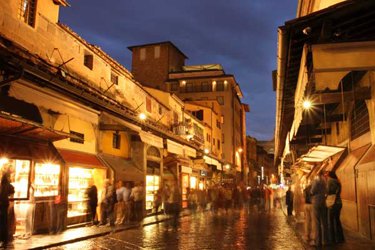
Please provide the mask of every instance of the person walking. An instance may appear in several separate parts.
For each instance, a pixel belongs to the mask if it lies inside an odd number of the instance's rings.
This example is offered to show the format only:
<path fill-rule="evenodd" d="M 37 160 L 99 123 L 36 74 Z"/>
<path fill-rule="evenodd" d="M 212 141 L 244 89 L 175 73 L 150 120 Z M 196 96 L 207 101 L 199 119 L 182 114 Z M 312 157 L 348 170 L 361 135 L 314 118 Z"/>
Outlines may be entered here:
<path fill-rule="evenodd" d="M 294 199 L 294 195 L 292 191 L 290 186 L 289 185 L 287 192 L 286 190 L 286 195 L 285 199 L 286 197 L 287 212 L 288 216 L 292 216 L 293 214 L 293 207 Z"/>
<path fill-rule="evenodd" d="M 170 194 L 167 201 L 169 209 L 169 215 L 173 216 L 172 217 L 172 220 L 170 220 L 171 225 L 174 231 L 177 231 L 178 226 L 178 222 L 181 205 L 181 193 L 176 183 L 174 182 L 171 187 L 170 190 Z M 167 226 L 168 228 L 168 224 L 167 222 Z"/>
<path fill-rule="evenodd" d="M 124 184 L 122 181 L 118 181 L 116 191 L 116 198 L 117 202 L 115 205 L 115 210 L 116 216 L 115 225 L 118 225 L 123 223 L 125 219 L 125 210 L 124 195 L 125 189 Z"/>
<path fill-rule="evenodd" d="M 131 214 L 131 200 L 130 202 L 131 187 L 129 182 L 128 181 L 125 185 L 124 192 L 123 192 L 124 210 L 124 219 L 123 223 L 128 223 L 130 222 Z"/>
<path fill-rule="evenodd" d="M 86 192 L 88 199 L 88 211 L 89 209 L 88 217 L 87 221 L 91 221 L 92 225 L 95 225 L 96 223 L 96 211 L 98 203 L 98 193 L 97 188 L 94 184 L 92 180 L 90 182 L 90 186 Z"/>
<path fill-rule="evenodd" d="M 9 227 L 8 216 L 9 200 L 9 196 L 14 195 L 15 191 L 14 187 L 10 182 L 9 172 L 8 174 L 7 172 L 2 175 L 1 179 L 0 188 L 0 239 L 1 247 L 6 248 L 9 241 Z"/>
<path fill-rule="evenodd" d="M 136 221 L 139 222 L 143 219 L 143 209 L 144 193 L 143 182 L 139 182 L 132 190 L 130 196 L 131 200 L 132 198 L 134 202 L 134 216 Z"/>
<path fill-rule="evenodd" d="M 326 182 L 324 179 L 322 170 L 320 171 L 315 179 L 313 180 L 311 188 L 311 196 L 312 206 L 313 222 L 314 238 L 310 245 L 320 247 L 323 245 L 321 244 L 327 245 L 330 243 L 328 238 L 327 215 L 327 209 L 325 204 L 326 188 Z"/>
<path fill-rule="evenodd" d="M 327 189 L 327 195 L 335 195 L 335 199 L 334 204 L 330 207 L 328 207 L 328 227 L 331 243 L 341 243 L 345 241 L 344 236 L 343 230 L 340 219 L 340 215 L 342 207 L 341 192 L 341 184 L 335 172 L 331 171 L 328 172 Z"/>

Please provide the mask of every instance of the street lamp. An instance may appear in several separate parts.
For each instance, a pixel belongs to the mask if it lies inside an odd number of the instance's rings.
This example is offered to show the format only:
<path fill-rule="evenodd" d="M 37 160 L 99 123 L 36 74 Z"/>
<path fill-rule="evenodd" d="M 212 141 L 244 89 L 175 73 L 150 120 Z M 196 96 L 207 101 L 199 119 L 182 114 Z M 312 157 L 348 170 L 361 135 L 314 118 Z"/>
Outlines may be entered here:
<path fill-rule="evenodd" d="M 307 100 L 304 100 L 302 105 L 304 110 L 309 110 L 312 106 L 312 105 L 311 101 L 306 99 Z"/>
<path fill-rule="evenodd" d="M 147 118 L 146 114 L 142 113 L 139 114 L 139 119 L 143 121 L 144 120 Z"/>
<path fill-rule="evenodd" d="M 204 151 L 205 154 L 209 154 L 210 150 L 207 148 L 205 148 Z"/>

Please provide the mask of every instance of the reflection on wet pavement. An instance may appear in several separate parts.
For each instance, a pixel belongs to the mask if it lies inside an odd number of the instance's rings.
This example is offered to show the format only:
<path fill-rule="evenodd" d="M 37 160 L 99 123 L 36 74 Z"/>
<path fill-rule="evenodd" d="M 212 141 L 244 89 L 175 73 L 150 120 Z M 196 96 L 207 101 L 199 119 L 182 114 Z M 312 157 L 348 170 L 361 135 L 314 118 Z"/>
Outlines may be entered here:
<path fill-rule="evenodd" d="M 234 210 L 227 213 L 223 212 L 216 214 L 208 212 L 197 213 L 180 219 L 180 224 L 177 230 L 173 230 L 166 222 L 124 231 L 93 239 L 83 241 L 59 247 L 51 248 L 56 250 L 65 249 L 165 249 L 258 249 L 273 249 L 277 250 L 294 249 L 304 249 L 303 245 L 297 237 L 294 231 L 287 225 L 285 217 L 280 210 L 274 210 L 271 212 L 261 212 L 253 211 L 249 213 L 243 210 Z"/>

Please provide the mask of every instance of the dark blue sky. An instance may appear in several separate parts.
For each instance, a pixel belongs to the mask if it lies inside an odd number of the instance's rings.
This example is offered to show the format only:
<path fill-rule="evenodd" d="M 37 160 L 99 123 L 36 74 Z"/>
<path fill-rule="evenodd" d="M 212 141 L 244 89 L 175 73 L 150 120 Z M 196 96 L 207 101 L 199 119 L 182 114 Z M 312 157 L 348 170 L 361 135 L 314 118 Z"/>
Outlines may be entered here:
<path fill-rule="evenodd" d="M 129 46 L 170 40 L 189 58 L 186 62 L 187 65 L 206 64 L 221 64 L 227 74 L 233 74 L 240 85 L 244 95 L 242 102 L 250 104 L 251 112 L 247 114 L 247 134 L 261 140 L 269 140 L 273 138 L 275 123 L 275 93 L 272 89 L 272 70 L 276 69 L 277 47 L 277 27 L 283 25 L 285 21 L 295 18 L 297 0 L 202 0 L 129 0 L 125 1 L 113 0 L 86 0 L 76 1 L 70 0 L 71 7 L 61 8 L 60 15 L 60 21 L 70 27 L 91 44 L 97 45 L 131 71 L 131 52 L 126 48 Z"/>

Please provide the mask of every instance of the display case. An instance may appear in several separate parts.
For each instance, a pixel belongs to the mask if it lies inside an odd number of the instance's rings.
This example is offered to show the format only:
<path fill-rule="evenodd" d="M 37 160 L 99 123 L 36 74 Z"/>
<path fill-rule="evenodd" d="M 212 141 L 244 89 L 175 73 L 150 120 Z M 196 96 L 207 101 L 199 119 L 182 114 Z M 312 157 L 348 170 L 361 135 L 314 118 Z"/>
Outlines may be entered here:
<path fill-rule="evenodd" d="M 159 189 L 160 181 L 160 176 L 156 175 L 147 175 L 146 178 L 146 210 L 152 210 L 154 206 L 155 195 Z"/>
<path fill-rule="evenodd" d="M 34 193 L 35 197 L 49 197 L 58 195 L 60 174 L 61 168 L 59 164 L 47 163 L 41 163 L 37 162 L 35 165 L 35 179 L 34 181 L 35 191 Z"/>
<path fill-rule="evenodd" d="M 68 205 L 68 218 L 86 215 L 88 211 L 87 204 L 88 199 L 87 195 L 87 191 L 91 183 L 96 185 L 99 191 L 103 184 L 102 184 L 106 177 L 106 169 L 95 168 L 69 167 L 69 182 Z"/>

